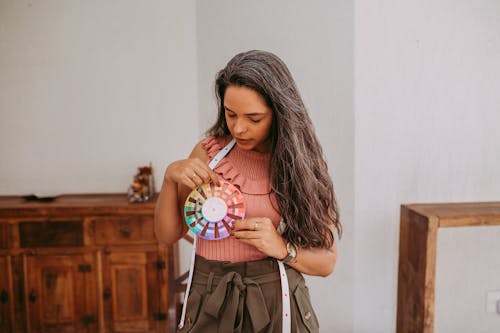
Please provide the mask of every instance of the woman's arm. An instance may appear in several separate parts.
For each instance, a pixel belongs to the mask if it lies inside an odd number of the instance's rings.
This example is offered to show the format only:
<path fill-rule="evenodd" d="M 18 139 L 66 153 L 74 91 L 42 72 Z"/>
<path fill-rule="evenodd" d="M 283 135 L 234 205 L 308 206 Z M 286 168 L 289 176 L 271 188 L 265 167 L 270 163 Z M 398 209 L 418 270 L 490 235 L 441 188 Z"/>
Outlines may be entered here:
<path fill-rule="evenodd" d="M 176 161 L 169 165 L 166 169 L 161 190 L 156 204 L 154 221 L 156 238 L 161 242 L 172 244 L 179 240 L 187 231 L 187 226 L 183 220 L 183 208 L 185 199 L 191 191 L 193 189 L 204 183 L 213 182 L 218 182 L 218 176 L 209 168 L 207 164 L 209 157 L 207 153 L 203 148 L 200 141 L 194 148 L 188 159 Z"/>
<path fill-rule="evenodd" d="M 334 270 L 337 257 L 337 247 L 335 242 L 332 247 L 328 249 L 320 248 L 297 248 L 297 254 L 296 258 L 288 263 L 288 265 L 305 274 L 325 277 L 331 274 Z M 281 258 L 284 258 L 287 254 L 286 247 L 284 253 Z"/>
<path fill-rule="evenodd" d="M 254 245 L 257 249 L 271 257 L 282 259 L 287 256 L 286 242 L 284 238 L 279 234 L 269 218 L 260 217 L 237 220 L 233 233 L 233 237 L 247 244 Z M 335 242 L 332 247 L 328 249 L 320 248 L 298 248 L 296 258 L 286 264 L 305 274 L 319 276 L 329 276 L 333 271 L 336 263 L 337 255 L 337 247 Z"/>

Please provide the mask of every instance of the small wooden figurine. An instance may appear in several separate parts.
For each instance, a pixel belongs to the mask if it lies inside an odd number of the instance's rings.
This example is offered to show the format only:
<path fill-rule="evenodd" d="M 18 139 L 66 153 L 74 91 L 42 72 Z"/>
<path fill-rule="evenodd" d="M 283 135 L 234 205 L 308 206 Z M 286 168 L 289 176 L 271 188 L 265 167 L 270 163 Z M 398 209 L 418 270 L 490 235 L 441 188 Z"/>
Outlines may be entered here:
<path fill-rule="evenodd" d="M 133 183 L 129 186 L 128 193 L 129 202 L 143 202 L 148 200 L 155 195 L 155 190 L 153 174 L 153 170 L 151 162 L 149 166 L 142 166 L 138 167 L 138 173 L 134 177 Z"/>

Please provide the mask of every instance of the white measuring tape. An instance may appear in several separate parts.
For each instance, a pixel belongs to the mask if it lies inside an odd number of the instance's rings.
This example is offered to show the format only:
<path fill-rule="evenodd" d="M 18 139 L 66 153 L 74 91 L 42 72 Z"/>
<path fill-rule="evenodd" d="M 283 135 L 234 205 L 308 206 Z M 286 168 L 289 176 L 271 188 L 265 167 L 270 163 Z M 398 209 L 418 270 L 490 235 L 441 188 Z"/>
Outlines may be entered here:
<path fill-rule="evenodd" d="M 279 269 L 282 293 L 282 307 L 283 311 L 282 318 L 282 333 L 291 333 L 291 320 L 290 299 L 290 295 L 287 275 L 284 265 L 281 261 L 277 260 Z M 180 321 L 178 326 L 180 330 L 184 327 L 187 304 L 187 302 L 191 287 L 195 261 L 197 237 L 193 234 L 194 241 L 188 278 L 186 292 L 185 290 L 184 301 Z M 209 168 L 213 170 L 222 159 L 226 156 L 236 143 L 236 139 L 233 139 L 220 151 L 216 155 L 208 164 Z M 284 229 L 284 222 L 282 219 L 278 228 L 278 232 L 282 233 Z"/>

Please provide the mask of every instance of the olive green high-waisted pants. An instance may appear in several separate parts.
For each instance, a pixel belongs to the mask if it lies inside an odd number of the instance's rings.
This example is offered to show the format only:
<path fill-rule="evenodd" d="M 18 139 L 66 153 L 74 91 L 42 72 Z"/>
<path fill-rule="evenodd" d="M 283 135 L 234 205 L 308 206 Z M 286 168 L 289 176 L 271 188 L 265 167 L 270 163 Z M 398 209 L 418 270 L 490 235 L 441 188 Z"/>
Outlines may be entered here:
<path fill-rule="evenodd" d="M 179 332 L 213 333 L 252 332 L 281 333 L 282 329 L 282 310 L 281 285 L 278 264 L 275 259 L 270 258 L 254 261 L 233 263 L 209 260 L 197 255 L 195 261 L 192 285 L 188 299 L 184 327 Z M 312 307 L 308 290 L 301 273 L 290 267 L 286 266 L 290 291 L 291 319 L 291 328 L 293 333 L 301 332 L 310 333 L 319 331 L 319 324 Z"/>

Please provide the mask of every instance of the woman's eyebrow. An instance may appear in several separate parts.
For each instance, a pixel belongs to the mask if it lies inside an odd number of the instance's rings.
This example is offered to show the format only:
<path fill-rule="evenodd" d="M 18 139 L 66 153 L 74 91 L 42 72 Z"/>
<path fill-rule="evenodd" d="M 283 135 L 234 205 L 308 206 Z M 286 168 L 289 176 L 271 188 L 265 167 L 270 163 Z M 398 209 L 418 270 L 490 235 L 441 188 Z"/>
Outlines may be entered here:
<path fill-rule="evenodd" d="M 254 116 L 265 115 L 268 113 L 264 112 L 252 112 L 250 113 L 244 113 L 245 116 Z M 228 111 L 230 111 L 235 113 L 237 113 L 226 106 L 223 107 Z"/>

